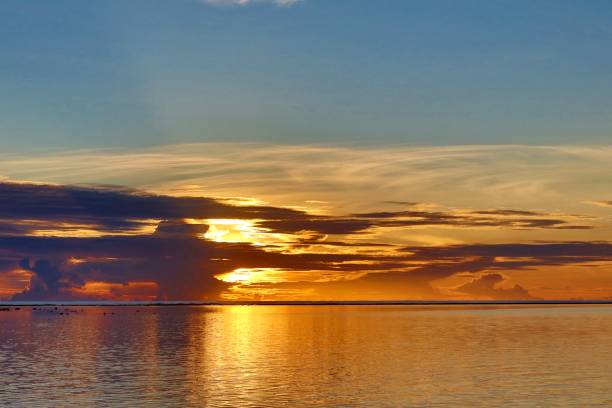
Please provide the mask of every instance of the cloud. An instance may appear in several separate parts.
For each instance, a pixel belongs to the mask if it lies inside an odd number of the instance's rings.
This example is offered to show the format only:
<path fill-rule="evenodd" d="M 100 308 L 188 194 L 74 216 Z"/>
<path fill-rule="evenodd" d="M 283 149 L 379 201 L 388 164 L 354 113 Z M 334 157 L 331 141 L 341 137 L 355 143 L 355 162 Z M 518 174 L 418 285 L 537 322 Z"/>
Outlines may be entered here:
<path fill-rule="evenodd" d="M 98 232 L 102 234 L 138 233 L 147 225 L 157 225 L 158 220 L 179 220 L 187 218 L 203 219 L 209 218 L 258 219 L 300 219 L 308 217 L 305 212 L 286 208 L 266 206 L 235 206 L 205 197 L 177 197 L 149 194 L 138 190 L 115 187 L 86 187 L 0 182 L 0 234 L 24 234 L 30 232 L 52 230 L 73 230 L 77 233 L 87 230 Z"/>
<path fill-rule="evenodd" d="M 453 208 L 530 210 L 537 209 L 567 214 L 580 213 L 590 208 L 583 203 L 593 197 L 606 197 L 612 185 L 612 147 L 554 146 L 403 146 L 375 147 L 307 145 L 303 146 L 248 143 L 201 143 L 122 150 L 107 149 L 63 152 L 40 155 L 16 155 L 0 154 L 0 174 L 15 180 L 28 180 L 64 184 L 86 183 L 97 184 L 118 184 L 171 195 L 193 195 L 213 197 L 255 197 L 278 206 L 291 207 L 303 206 L 318 212 L 349 213 L 380 212 L 382 204 L 397 206 L 390 202 L 419 203 L 435 203 Z"/>
<path fill-rule="evenodd" d="M 563 268 L 578 277 L 582 273 L 601 273 L 596 263 L 611 261 L 609 218 L 601 215 L 603 211 L 584 204 L 593 197 L 607 197 L 612 183 L 612 147 L 534 146 L 358 147 L 204 143 L 129 150 L 89 150 L 25 156 L 0 154 L 0 257 L 0 293 L 4 298 L 22 290 L 21 298 L 94 298 L 125 296 L 170 299 L 216 298 L 242 290 L 273 296 L 308 296 L 321 299 L 346 298 L 441 298 L 449 294 L 439 291 L 438 282 L 447 279 L 456 288 L 461 279 L 477 280 L 489 274 L 516 277 L 545 270 L 552 282 Z M 223 218 L 247 221 L 269 238 L 263 242 L 215 242 L 203 237 L 211 234 L 204 219 Z M 215 276 L 238 268 L 277 268 L 279 278 L 243 284 L 218 281 Z M 534 292 L 533 282 L 520 281 L 521 288 Z M 47 184 L 12 183 L 7 180 L 34 180 Z M 495 278 L 487 278 L 476 285 L 482 289 Z M 489 289 L 507 288 L 501 281 Z M 610 201 L 598 201 L 598 205 L 610 207 Z M 581 283 L 576 281 L 574 291 L 579 293 Z"/>
<path fill-rule="evenodd" d="M 412 211 L 359 213 L 352 214 L 347 217 L 308 217 L 277 220 L 267 220 L 258 222 L 258 226 L 278 232 L 287 233 L 296 233 L 302 231 L 307 231 L 325 234 L 353 234 L 365 232 L 374 228 L 400 229 L 433 227 L 449 227 L 466 229 L 485 228 L 504 228 L 521 230 L 538 229 L 565 230 L 592 230 L 594 226 L 576 222 L 575 217 L 558 214 L 549 214 L 526 211 L 506 210 L 495 210 L 470 212 L 452 211 Z"/>
<path fill-rule="evenodd" d="M 502 288 L 498 286 L 506 280 L 506 278 L 500 274 L 494 273 L 492 274 L 485 274 L 456 288 L 455 290 L 477 298 L 487 298 L 495 300 L 521 300 L 536 299 L 524 288 L 517 284 L 510 288 Z"/>
<path fill-rule="evenodd" d="M 325 281 L 260 282 L 250 286 L 250 290 L 272 291 L 276 290 L 281 294 L 310 290 L 317 298 L 345 300 L 366 299 L 395 299 L 399 300 L 459 298 L 486 299 L 513 300 L 536 298 L 526 288 L 518 284 L 508 288 L 500 287 L 506 280 L 502 273 L 525 271 L 538 274 L 541 268 L 551 268 L 553 283 L 556 267 L 588 265 L 591 269 L 596 262 L 612 262 L 612 244 L 604 242 L 563 242 L 559 243 L 495 244 L 456 245 L 444 247 L 406 247 L 403 263 L 399 262 L 391 268 L 374 270 L 349 279 L 336 279 Z M 473 276 L 471 280 L 454 288 L 450 294 L 441 291 L 436 285 L 437 281 L 462 275 Z M 581 274 L 579 268 L 575 274 Z"/>
<path fill-rule="evenodd" d="M 158 292 L 154 294 L 156 298 L 177 300 L 215 299 L 232 285 L 218 280 L 215 276 L 241 268 L 280 268 L 287 271 L 327 271 L 339 273 L 359 271 L 385 270 L 403 267 L 401 259 L 376 254 L 340 253 L 287 253 L 270 251 L 250 244 L 222 243 L 206 240 L 196 235 L 193 226 L 162 223 L 155 233 L 146 235 L 95 237 L 54 237 L 10 236 L 0 237 L 0 253 L 6 257 L 3 266 L 5 273 L 19 268 L 32 272 L 33 280 L 27 289 L 16 295 L 14 299 L 66 299 L 87 296 L 84 292 L 74 290 L 84 288 L 88 282 L 127 285 L 137 282 L 154 282 Z"/>
<path fill-rule="evenodd" d="M 96 186 L 86 187 L 25 183 L 0 182 L 0 214 L 10 214 L 12 218 L 25 217 L 65 218 L 93 217 L 100 219 L 119 217 L 124 218 L 220 218 L 224 217 L 241 218 L 282 218 L 305 217 L 305 212 L 286 208 L 265 206 L 237 206 L 223 203 L 212 198 L 202 197 L 178 197 L 152 194 L 133 189 L 111 186 Z"/>
<path fill-rule="evenodd" d="M 0 282 L 30 277 L 29 284 L 13 295 L 15 299 L 74 299 L 131 296 L 175 300 L 216 299 L 240 290 L 261 291 L 265 293 L 307 293 L 318 299 L 409 298 L 440 298 L 447 296 L 436 288 L 437 281 L 464 274 L 478 277 L 455 290 L 473 296 L 527 296 L 527 287 L 501 288 L 499 278 L 485 276 L 517 271 L 530 271 L 538 268 L 589 264 L 612 261 L 612 244 L 606 242 L 580 241 L 553 243 L 493 243 L 428 246 L 400 245 L 382 240 L 376 234 L 379 229 L 409 230 L 418 226 L 443 226 L 447 228 L 529 228 L 542 230 L 577 227 L 573 217 L 539 211 L 503 209 L 471 210 L 420 210 L 355 212 L 346 216 L 314 214 L 302 209 L 263 205 L 238 205 L 208 197 L 155 194 L 132 188 L 105 186 L 79 186 L 1 182 L 0 190 Z M 262 242 L 221 242 L 208 238 L 210 219 L 246 220 L 277 240 Z M 216 277 L 239 269 L 272 270 L 282 271 L 282 279 L 251 283 L 223 282 Z M 345 235 L 342 240 L 327 240 L 327 235 Z M 353 241 L 363 237 L 369 238 L 366 242 Z M 4 288 L 15 288 L 9 282 Z"/>
<path fill-rule="evenodd" d="M 435 259 L 449 261 L 455 261 L 467 258 L 480 258 L 489 260 L 488 264 L 492 267 L 499 269 L 513 269 L 539 265 L 557 265 L 608 260 L 612 259 L 612 244 L 605 242 L 562 242 L 560 243 L 514 243 L 492 244 L 475 244 L 453 245 L 441 247 L 405 247 L 404 251 L 412 253 L 414 260 L 426 260 Z"/>
<path fill-rule="evenodd" d="M 400 299 L 419 298 L 438 299 L 446 297 L 432 285 L 435 281 L 462 274 L 498 274 L 503 271 L 529 270 L 536 267 L 589 264 L 599 261 L 612 261 L 612 244 L 587 242 L 539 244 L 461 245 L 446 247 L 410 247 L 402 254 L 368 253 L 274 252 L 248 244 L 235 244 L 212 242 L 195 237 L 190 226 L 162 226 L 152 235 L 82 238 L 40 237 L 0 237 L 0 247 L 5 255 L 2 268 L 7 272 L 20 268 L 30 271 L 34 276 L 28 288 L 13 298 L 18 299 L 65 299 L 86 297 L 88 292 L 81 290 L 92 282 L 101 282 L 127 288 L 136 283 L 154 282 L 156 292 L 151 294 L 154 298 L 183 300 L 214 299 L 242 285 L 218 281 L 214 276 L 243 268 L 272 268 L 284 270 L 287 281 L 272 281 L 246 285 L 251 292 L 258 290 L 281 293 L 285 291 L 310 291 L 314 298 L 325 299 Z M 500 289 L 496 286 L 501 282 L 498 278 L 488 277 L 454 289 L 475 298 L 524 299 L 530 296 L 525 288 Z M 308 271 L 327 272 L 333 279 L 325 281 L 302 280 L 298 278 Z"/>
<path fill-rule="evenodd" d="M 203 197 L 177 197 L 150 194 L 136 190 L 114 187 L 84 187 L 20 183 L 0 183 L 0 214 L 4 227 L 0 231 L 0 274 L 22 270 L 32 274 L 29 287 L 14 296 L 15 299 L 61 299 L 99 296 L 86 290 L 92 283 L 109 285 L 115 292 L 121 287 L 132 288 L 134 284 L 153 284 L 156 299 L 215 299 L 231 285 L 214 277 L 241 268 L 281 268 L 287 271 L 320 271 L 347 272 L 392 269 L 405 266 L 401 261 L 385 254 L 333 253 L 286 253 L 273 246 L 258 246 L 248 242 L 242 243 L 217 242 L 204 238 L 209 229 L 205 219 L 259 219 L 275 221 L 298 221 L 312 216 L 299 210 L 267 206 L 238 206 Z M 295 242 L 299 245 L 317 237 L 296 237 Z M 146 222 L 155 228 L 147 230 L 133 227 Z M 322 219 L 330 222 L 331 227 L 322 226 L 318 229 L 332 228 L 335 220 Z"/>
<path fill-rule="evenodd" d="M 277 232 L 286 233 L 297 233 L 303 231 L 315 232 L 322 234 L 352 234 L 364 231 L 375 225 L 367 220 L 349 219 L 326 217 L 322 218 L 295 220 L 271 220 L 259 222 L 258 226 Z"/>
<path fill-rule="evenodd" d="M 379 220 L 373 223 L 378 226 L 395 227 L 426 226 L 434 226 L 439 225 L 469 228 L 480 227 L 503 227 L 521 229 L 547 228 L 552 229 L 591 229 L 593 226 L 571 224 L 568 219 L 573 221 L 572 217 L 564 219 L 558 214 L 549 214 L 538 212 L 519 210 L 498 209 L 490 210 L 464 212 L 460 211 L 449 211 L 445 212 L 435 211 L 421 211 L 415 210 L 392 212 L 376 212 L 351 215 L 354 217 Z"/>
<path fill-rule="evenodd" d="M 598 200 L 596 201 L 586 201 L 586 203 L 591 204 L 602 207 L 608 207 L 606 208 L 612 207 L 612 200 Z"/>
<path fill-rule="evenodd" d="M 0 234 L 52 233 L 62 231 L 66 234 L 136 234 L 148 229 L 152 230 L 162 220 L 203 219 L 235 219 L 256 220 L 256 226 L 275 233 L 294 234 L 305 232 L 341 235 L 361 233 L 377 228 L 406 228 L 440 226 L 462 228 L 560 229 L 591 229 L 590 225 L 576 224 L 573 219 L 553 214 L 508 210 L 499 210 L 468 212 L 446 211 L 423 211 L 415 210 L 392 212 L 355 213 L 348 216 L 314 215 L 302 210 L 280 207 L 257 205 L 237 205 L 207 197 L 179 197 L 149 193 L 133 189 L 109 186 L 90 187 L 0 182 Z"/>
<path fill-rule="evenodd" d="M 55 296 L 59 294 L 61 288 L 69 286 L 69 283 L 61 280 L 62 273 L 57 267 L 47 260 L 37 260 L 31 263 L 29 258 L 25 258 L 19 264 L 23 269 L 31 271 L 35 274 L 35 279 L 32 280 L 27 292 L 35 298 L 43 298 L 49 296 Z"/>

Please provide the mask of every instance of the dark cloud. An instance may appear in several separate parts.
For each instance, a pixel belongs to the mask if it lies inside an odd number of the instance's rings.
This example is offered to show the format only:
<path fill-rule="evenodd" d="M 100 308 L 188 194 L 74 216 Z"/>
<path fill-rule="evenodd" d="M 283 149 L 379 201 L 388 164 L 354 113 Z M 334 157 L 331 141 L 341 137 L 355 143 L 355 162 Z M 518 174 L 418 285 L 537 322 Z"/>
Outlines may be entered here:
<path fill-rule="evenodd" d="M 293 219 L 279 220 L 272 220 L 259 222 L 258 226 L 277 232 L 291 234 L 304 231 L 325 234 L 352 234 L 362 232 L 376 225 L 368 220 L 332 218 L 320 218 L 318 219 L 309 219 L 297 220 Z"/>
<path fill-rule="evenodd" d="M 170 221 L 166 220 L 159 223 L 155 231 L 155 236 L 168 237 L 174 237 L 181 238 L 186 236 L 201 237 L 209 230 L 209 226 L 204 224 L 190 224 L 178 221 Z"/>
<path fill-rule="evenodd" d="M 513 216 L 540 216 L 545 215 L 544 213 L 529 211 L 520 210 L 502 209 L 496 209 L 492 210 L 471 211 L 472 214 L 485 215 L 492 215 Z"/>
<path fill-rule="evenodd" d="M 587 225 L 577 225 L 568 223 L 568 221 L 542 213 L 517 210 L 504 210 L 475 211 L 467 213 L 460 213 L 433 211 L 421 211 L 413 210 L 389 212 L 376 212 L 352 214 L 353 218 L 370 220 L 371 226 L 392 227 L 439 226 L 452 226 L 468 228 L 489 227 L 503 227 L 517 229 L 590 229 L 594 227 Z"/>
<path fill-rule="evenodd" d="M 405 211 L 392 211 L 378 212 L 360 213 L 352 214 L 353 217 L 361 218 L 365 218 L 376 219 L 381 218 L 385 219 L 392 218 L 402 218 L 406 217 L 422 219 L 428 219 L 432 221 L 451 220 L 457 219 L 461 217 L 459 217 L 444 213 L 440 212 L 434 212 L 410 210 Z"/>
<path fill-rule="evenodd" d="M 30 233 L 32 230 L 32 225 L 18 223 L 12 220 L 0 220 L 0 235 L 24 235 Z"/>
<path fill-rule="evenodd" d="M 241 268 L 275 268 L 291 272 L 314 271 L 333 274 L 340 279 L 328 282 L 259 283 L 263 287 L 291 290 L 300 287 L 318 288 L 320 294 L 329 298 L 345 296 L 357 299 L 366 294 L 381 297 L 439 296 L 431 283 L 460 273 L 479 274 L 532 268 L 537 266 L 579 264 L 612 259 L 612 246 L 606 243 L 578 242 L 551 244 L 513 244 L 399 248 L 382 243 L 362 244 L 325 240 L 326 235 L 357 234 L 378 227 L 405 227 L 429 225 L 466 226 L 470 227 L 491 226 L 515 228 L 580 228 L 544 214 L 507 210 L 490 210 L 476 215 L 421 211 L 379 212 L 356 214 L 347 217 L 315 216 L 297 210 L 267 206 L 237 206 L 204 197 L 172 197 L 113 187 L 85 187 L 0 183 L 0 273 L 9 273 L 18 269 L 29 271 L 32 275 L 30 286 L 14 298 L 23 299 L 63 299 L 87 296 L 82 289 L 92 282 L 128 286 L 135 281 L 156 288 L 158 299 L 214 299 L 233 286 L 214 277 Z M 203 239 L 209 226 L 185 222 L 187 218 L 199 219 L 222 218 L 260 220 L 258 226 L 277 232 L 291 234 L 304 231 L 309 233 L 295 238 L 290 251 L 277 245 L 259 246 L 246 243 L 222 243 Z M 464 287 L 463 291 L 482 289 L 500 295 L 519 295 L 520 287 L 511 292 L 495 292 L 497 283 L 487 288 L 494 278 Z M 78 233 L 81 228 L 91 230 L 101 236 L 87 236 Z M 321 246 L 335 247 L 340 253 L 324 253 Z M 40 231 L 56 232 L 41 237 Z M 62 236 L 58 233 L 73 232 L 72 236 Z M 144 233 L 143 226 L 155 227 Z"/>
<path fill-rule="evenodd" d="M 205 197 L 178 197 L 148 194 L 140 191 L 117 187 L 86 187 L 9 183 L 0 183 L 0 231 L 10 232 L 10 220 L 43 220 L 54 226 L 59 222 L 89 225 L 108 233 L 134 231 L 141 227 L 145 220 L 159 220 L 193 218 L 276 219 L 301 219 L 306 217 L 305 212 L 284 208 L 265 206 L 235 206 Z M 28 224 L 22 224 L 17 227 L 21 230 L 28 230 Z M 34 224 L 30 229 L 37 229 Z"/>
<path fill-rule="evenodd" d="M 10 236 L 0 237 L 2 252 L 11 254 L 12 258 L 5 261 L 5 270 L 18 267 L 31 271 L 36 276 L 30 288 L 16 297 L 20 299 L 63 299 L 72 296 L 71 289 L 82 287 L 87 282 L 102 282 L 126 285 L 131 282 L 155 282 L 159 290 L 157 297 L 161 299 L 214 299 L 231 285 L 218 280 L 213 276 L 242 268 L 280 268 L 284 270 L 303 271 L 314 270 L 338 272 L 384 270 L 402 267 L 403 262 L 381 255 L 307 253 L 288 253 L 267 251 L 263 248 L 248 244 L 222 243 L 204 240 L 199 236 L 202 232 L 201 226 L 166 222 L 160 224 L 155 233 L 148 235 L 95 237 L 91 238 Z"/>
<path fill-rule="evenodd" d="M 456 288 L 456 291 L 475 297 L 482 298 L 487 298 L 495 300 L 521 300 L 536 299 L 524 288 L 517 284 L 510 288 L 501 288 L 497 286 L 507 280 L 500 274 L 492 273 L 494 274 L 486 274 L 479 277 Z"/>
<path fill-rule="evenodd" d="M 528 270 L 538 267 L 572 265 L 576 266 L 587 265 L 591 262 L 612 261 L 612 244 L 604 242 L 564 242 L 562 243 L 517 244 L 492 244 L 458 245 L 442 247 L 407 247 L 403 249 L 406 253 L 405 264 L 400 263 L 393 269 L 371 271 L 355 279 L 341 279 L 325 282 L 309 282 L 261 283 L 256 286 L 263 289 L 278 288 L 282 290 L 314 289 L 320 297 L 331 299 L 335 296 L 344 299 L 386 298 L 403 299 L 438 299 L 445 296 L 434 288 L 433 282 L 460 274 L 476 275 L 486 273 L 479 278 L 459 287 L 455 291 L 475 297 L 497 299 L 529 299 L 534 297 L 525 289 L 519 285 L 506 289 L 496 287 L 504 279 L 500 273 L 521 270 Z"/>
<path fill-rule="evenodd" d="M 538 265 L 561 265 L 561 264 L 608 260 L 612 259 L 612 244 L 605 242 L 596 242 L 588 241 L 586 242 L 534 243 L 491 244 L 453 245 L 441 247 L 404 247 L 405 251 L 412 253 L 412 260 L 428 260 L 432 259 L 445 260 L 458 260 L 475 257 L 493 259 L 497 265 L 521 266 Z"/>
<path fill-rule="evenodd" d="M 572 224 L 565 220 L 558 218 L 551 218 L 545 214 L 525 211 L 497 210 L 459 214 L 452 213 L 408 210 L 410 211 L 356 213 L 346 217 L 318 217 L 314 218 L 267 220 L 258 223 L 258 226 L 277 232 L 285 233 L 312 232 L 324 234 L 350 234 L 361 233 L 376 227 L 397 228 L 402 228 L 436 226 L 451 226 L 463 228 L 501 227 L 515 229 L 592 229 L 593 226 Z"/>
<path fill-rule="evenodd" d="M 332 241 L 316 239 L 299 239 L 295 244 L 291 244 L 293 248 L 304 247 L 311 247 L 317 245 L 340 247 L 370 248 L 383 247 L 389 248 L 395 245 L 384 243 L 370 243 L 372 242 L 364 243 L 350 242 Z"/>
<path fill-rule="evenodd" d="M 419 202 L 403 201 L 385 201 L 382 203 L 388 204 L 404 206 L 409 206 L 407 207 L 415 206 L 420 204 Z"/>
<path fill-rule="evenodd" d="M 71 290 L 92 281 L 126 285 L 131 282 L 154 282 L 159 289 L 158 297 L 164 299 L 196 299 L 216 297 L 230 285 L 214 278 L 214 275 L 250 265 L 280 265 L 289 266 L 290 262 L 279 256 L 276 260 L 265 251 L 246 245 L 223 245 L 201 239 L 209 226 L 184 223 L 183 218 L 298 219 L 305 217 L 305 213 L 290 209 L 262 206 L 233 206 L 209 198 L 160 196 L 117 187 L 84 187 L 5 183 L 0 183 L 0 255 L 3 259 L 3 271 L 20 267 L 33 273 L 29 289 L 16 297 L 34 299 L 64 298 L 72 296 Z M 75 237 L 49 237 L 31 236 L 35 232 L 50 230 L 54 233 L 73 232 L 78 236 L 79 229 L 88 229 L 106 235 L 98 238 Z M 318 266 L 317 262 L 304 258 L 292 263 L 306 268 Z M 158 219 L 154 234 L 146 234 L 141 231 L 142 226 L 149 224 Z"/>
<path fill-rule="evenodd" d="M 314 288 L 319 296 L 326 298 L 405 298 L 418 297 L 438 298 L 442 295 L 432 287 L 432 282 L 462 273 L 475 274 L 484 272 L 509 271 L 556 265 L 577 265 L 590 262 L 612 260 L 612 244 L 589 242 L 539 244 L 464 245 L 447 247 L 419 247 L 405 248 L 405 253 L 400 255 L 361 254 L 295 253 L 271 252 L 253 245 L 210 242 L 195 237 L 189 227 L 181 234 L 179 226 L 173 226 L 171 232 L 162 227 L 154 234 L 147 236 L 124 236 L 88 238 L 22 237 L 0 237 L 0 248 L 12 254 L 13 258 L 3 258 L 4 270 L 10 270 L 10 265 L 22 267 L 34 273 L 35 277 L 29 290 L 16 297 L 24 299 L 68 298 L 72 288 L 78 288 L 91 281 L 124 284 L 131 282 L 155 282 L 159 289 L 159 299 L 213 299 L 232 286 L 213 277 L 218 274 L 229 272 L 237 268 L 277 268 L 289 271 L 327 271 L 339 277 L 350 272 L 365 273 L 360 278 L 318 282 L 260 283 L 261 288 L 284 290 Z M 494 278 L 488 278 L 484 281 L 461 287 L 457 291 L 476 296 L 528 298 L 520 287 L 504 292 L 495 287 L 486 287 Z M 488 290 L 487 295 L 476 290 Z M 70 262 L 76 258 L 83 262 Z"/>
<path fill-rule="evenodd" d="M 361 233 L 376 227 L 399 228 L 434 226 L 452 226 L 466 228 L 497 227 L 520 229 L 589 229 L 593 226 L 572 224 L 565 220 L 533 212 L 513 210 L 491 210 L 461 214 L 449 212 L 412 210 L 392 212 L 374 212 L 353 214 L 347 217 L 327 216 L 315 216 L 299 210 L 268 206 L 238 206 L 206 197 L 177 197 L 151 194 L 131 189 L 107 186 L 100 187 L 47 185 L 0 182 L 0 235 L 21 235 L 47 229 L 70 231 L 88 229 L 107 234 L 137 233 L 156 220 L 208 219 L 212 218 L 259 219 L 258 226 L 274 232 L 292 234 L 303 232 L 340 235 Z"/>
<path fill-rule="evenodd" d="M 15 299 L 27 298 L 31 298 L 39 300 L 52 299 L 60 295 L 63 288 L 69 288 L 76 285 L 81 285 L 85 282 L 80 281 L 76 282 L 71 282 L 72 275 L 65 276 L 58 266 L 48 260 L 43 259 L 32 261 L 28 258 L 24 258 L 19 264 L 21 268 L 28 270 L 34 273 L 34 277 L 30 282 L 30 287 L 23 293 L 15 297 Z"/>

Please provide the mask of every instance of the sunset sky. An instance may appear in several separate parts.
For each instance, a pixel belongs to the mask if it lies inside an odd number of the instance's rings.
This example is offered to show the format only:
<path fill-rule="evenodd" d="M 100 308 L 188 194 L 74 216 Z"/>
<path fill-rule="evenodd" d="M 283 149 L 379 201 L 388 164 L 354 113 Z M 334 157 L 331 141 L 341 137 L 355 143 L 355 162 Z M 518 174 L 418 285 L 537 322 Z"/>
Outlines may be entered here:
<path fill-rule="evenodd" d="M 0 43 L 0 141 L 0 300 L 323 300 L 612 299 L 612 4 L 604 1 L 534 1 L 208 0 L 132 0 L 79 1 L 5 0 L 0 5 Z"/>

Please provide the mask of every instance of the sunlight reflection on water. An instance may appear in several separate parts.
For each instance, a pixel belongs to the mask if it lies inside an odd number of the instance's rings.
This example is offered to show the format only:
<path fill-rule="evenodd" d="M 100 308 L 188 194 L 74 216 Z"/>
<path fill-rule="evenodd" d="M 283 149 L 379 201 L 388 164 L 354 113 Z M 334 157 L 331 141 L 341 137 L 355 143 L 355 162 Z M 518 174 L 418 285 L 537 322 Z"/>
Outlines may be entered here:
<path fill-rule="evenodd" d="M 0 406 L 70 407 L 75 406 L 255 407 L 406 406 L 577 406 L 612 405 L 612 307 L 600 306 L 555 307 L 515 306 L 205 306 L 123 307 L 84 307 L 82 312 L 61 316 L 26 307 L 18 311 L 0 312 Z"/>

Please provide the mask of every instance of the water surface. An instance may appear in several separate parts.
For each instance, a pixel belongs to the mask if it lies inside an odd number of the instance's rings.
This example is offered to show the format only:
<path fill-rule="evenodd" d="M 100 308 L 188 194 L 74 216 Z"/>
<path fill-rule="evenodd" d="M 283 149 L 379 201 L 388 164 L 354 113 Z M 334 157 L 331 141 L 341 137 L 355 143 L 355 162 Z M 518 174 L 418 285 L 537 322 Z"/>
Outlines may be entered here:
<path fill-rule="evenodd" d="M 535 406 L 612 406 L 612 306 L 260 306 L 163 306 L 67 307 L 78 312 L 60 315 L 65 308 L 36 310 L 30 307 L 0 312 L 0 406 L 55 407 L 200 407 L 328 407 Z"/>

